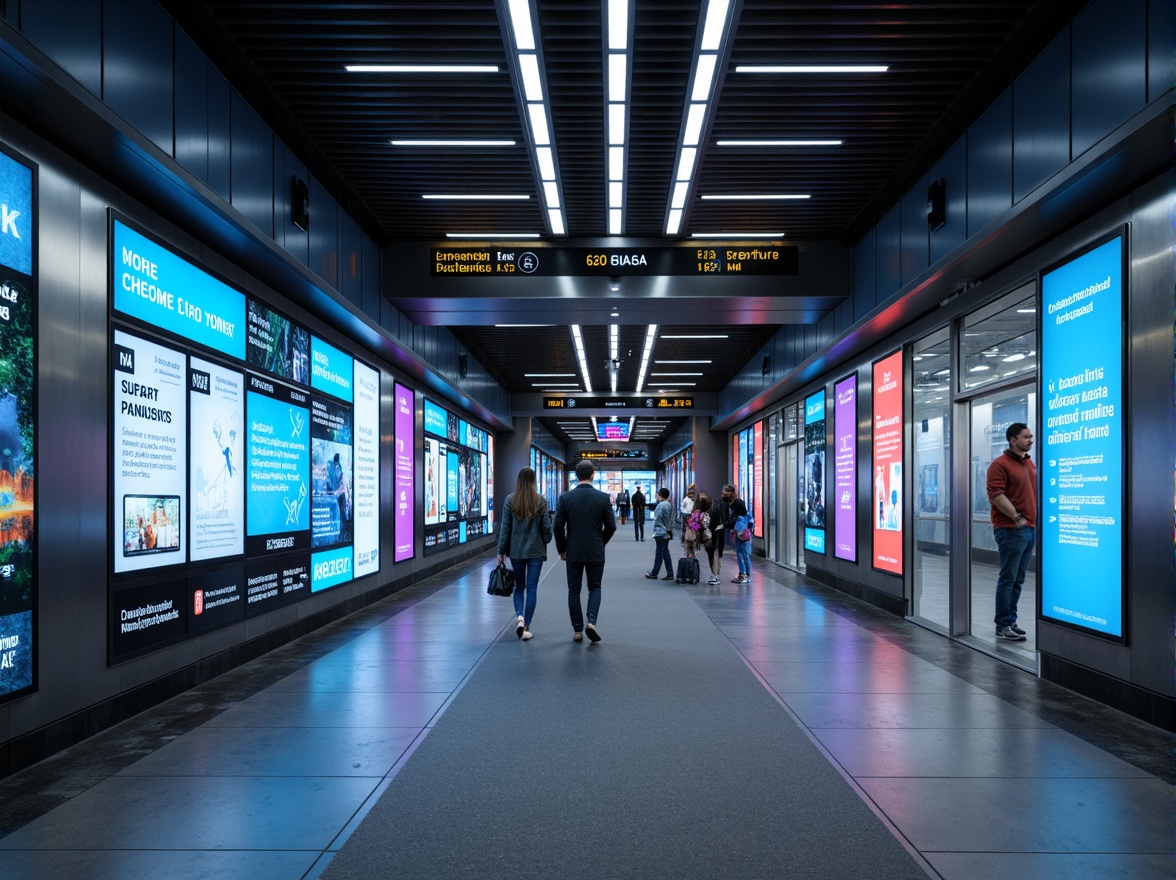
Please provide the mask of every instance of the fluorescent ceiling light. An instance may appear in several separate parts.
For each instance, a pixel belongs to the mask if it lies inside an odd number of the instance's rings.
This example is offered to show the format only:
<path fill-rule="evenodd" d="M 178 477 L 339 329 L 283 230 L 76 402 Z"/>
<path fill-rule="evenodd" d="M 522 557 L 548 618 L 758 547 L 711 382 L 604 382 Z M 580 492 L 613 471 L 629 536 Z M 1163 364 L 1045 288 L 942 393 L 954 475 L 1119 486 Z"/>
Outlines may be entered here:
<path fill-rule="evenodd" d="M 703 104 L 692 104 L 689 109 L 683 141 L 684 145 L 690 147 L 695 146 L 699 143 L 702 127 L 706 117 L 707 105 Z"/>
<path fill-rule="evenodd" d="M 539 70 L 537 54 L 519 54 L 518 59 L 521 76 L 526 102 L 543 102 L 542 82 Z"/>
<path fill-rule="evenodd" d="M 521 51 L 535 50 L 535 41 L 529 0 L 508 0 L 508 7 L 516 48 Z"/>
<path fill-rule="evenodd" d="M 972 366 L 969 371 L 973 373 L 978 372 L 988 371 L 992 368 L 990 366 L 983 364 Z"/>
<path fill-rule="evenodd" d="M 710 364 L 714 362 L 708 359 L 700 359 L 696 360 L 655 360 L 654 364 Z"/>
<path fill-rule="evenodd" d="M 535 324 L 525 323 L 521 324 L 509 323 L 501 323 L 493 325 L 497 328 L 537 328 L 558 326 L 553 324 Z M 563 374 L 550 374 L 553 375 L 565 375 Z M 571 376 L 575 374 L 567 374 Z"/>
<path fill-rule="evenodd" d="M 546 106 L 541 103 L 527 104 L 534 143 L 538 146 L 550 145 L 550 136 L 546 116 Z"/>
<path fill-rule="evenodd" d="M 680 209 L 671 209 L 667 223 L 666 234 L 672 236 L 677 235 L 680 229 L 683 211 Z"/>
<path fill-rule="evenodd" d="M 542 237 L 540 233 L 483 232 L 455 232 L 446 234 L 446 238 L 463 239 L 479 239 L 489 241 L 512 239 L 537 239 Z"/>
<path fill-rule="evenodd" d="M 701 54 L 698 59 L 698 65 L 696 69 L 691 100 L 698 102 L 706 102 L 710 95 L 718 55 L 712 54 Z"/>
<path fill-rule="evenodd" d="M 716 146 L 729 147 L 799 147 L 822 146 L 840 146 L 844 142 L 840 139 L 746 139 L 742 140 L 734 139 L 716 140 Z"/>
<path fill-rule="evenodd" d="M 505 147 L 514 146 L 516 142 L 512 140 L 460 139 L 391 139 L 391 145 L 401 147 Z"/>
<path fill-rule="evenodd" d="M 523 377 L 558 378 L 575 377 L 575 373 L 525 373 Z"/>
<path fill-rule="evenodd" d="M 579 388 L 580 383 L 577 382 L 573 383 L 532 383 L 532 387 L 547 387 L 554 388 L 559 387 L 563 388 L 570 387 Z"/>
<path fill-rule="evenodd" d="M 536 158 L 540 172 L 541 180 L 546 181 L 555 181 L 555 174 L 553 152 L 550 147 L 541 147 L 536 150 Z"/>
<path fill-rule="evenodd" d="M 609 101 L 616 102 L 622 102 L 626 100 L 627 94 L 627 55 L 620 53 L 609 54 L 609 66 L 608 79 Z"/>
<path fill-rule="evenodd" d="M 548 214 L 553 235 L 563 235 L 565 231 L 563 215 L 561 210 L 557 209 L 549 209 Z"/>
<path fill-rule="evenodd" d="M 350 72 L 361 73 L 454 73 L 458 74 L 473 73 L 499 73 L 499 68 L 495 65 L 447 65 L 401 64 L 389 65 L 374 64 L 370 65 L 346 65 L 345 69 Z"/>
<path fill-rule="evenodd" d="M 824 74 L 849 73 L 879 73 L 888 71 L 888 65 L 764 65 L 760 66 L 752 65 L 742 65 L 735 68 L 736 73 L 769 74 L 801 74 L 805 73 Z"/>
<path fill-rule="evenodd" d="M 618 209 L 623 207 L 623 182 L 619 181 L 615 181 L 609 183 L 609 207 Z"/>
<path fill-rule="evenodd" d="M 676 181 L 671 203 L 671 207 L 677 209 L 684 208 L 690 185 L 688 181 Z"/>
<path fill-rule="evenodd" d="M 706 240 L 707 239 L 776 239 L 784 237 L 785 232 L 763 232 L 751 231 L 749 232 L 722 232 L 700 233 L 692 233 L 691 238 Z"/>
<path fill-rule="evenodd" d="M 527 200 L 531 197 L 526 194 L 423 194 L 422 198 L 428 200 L 475 200 L 479 201 L 502 200 Z"/>
<path fill-rule="evenodd" d="M 672 335 L 666 334 L 662 334 L 660 339 L 725 339 L 729 338 L 727 334 L 676 334 Z"/>
<path fill-rule="evenodd" d="M 622 234 L 623 228 L 623 222 L 622 209 L 617 208 L 609 209 L 609 235 L 618 235 Z"/>
<path fill-rule="evenodd" d="M 1017 362 L 1022 360 L 1026 358 L 1026 355 L 1022 353 L 1017 353 L 1002 359 L 1002 362 L 1008 363 Z"/>
<path fill-rule="evenodd" d="M 679 160 L 678 172 L 675 179 L 680 181 L 685 180 L 689 180 L 692 178 L 694 165 L 697 157 L 697 148 L 688 146 L 682 148 Z"/>
<path fill-rule="evenodd" d="M 651 372 L 650 376 L 659 376 L 663 377 L 668 376 L 701 376 L 705 374 L 701 372 Z"/>
<path fill-rule="evenodd" d="M 812 197 L 808 194 L 707 194 L 699 196 L 703 200 L 746 201 L 757 200 L 761 201 L 776 200 L 804 200 Z"/>
<path fill-rule="evenodd" d="M 731 0 L 710 0 L 707 9 L 703 35 L 700 47 L 702 51 L 717 51 L 720 47 L 722 37 Z"/>
<path fill-rule="evenodd" d="M 608 106 L 608 141 L 610 145 L 623 145 L 625 141 L 625 129 L 626 103 L 615 103 Z"/>
<path fill-rule="evenodd" d="M 546 204 L 549 209 L 560 208 L 560 198 L 558 185 L 553 181 L 544 181 L 543 184 Z"/>
<path fill-rule="evenodd" d="M 610 50 L 623 50 L 627 49 L 628 25 L 628 6 L 629 0 L 608 0 L 607 10 L 608 16 L 608 46 Z"/>
<path fill-rule="evenodd" d="M 610 181 L 616 181 L 623 180 L 624 176 L 624 147 L 610 147 L 608 152 L 609 178 Z"/>
<path fill-rule="evenodd" d="M 1015 311 L 1020 314 L 1036 314 L 1036 307 L 1031 307 L 1029 308 L 1020 308 Z"/>

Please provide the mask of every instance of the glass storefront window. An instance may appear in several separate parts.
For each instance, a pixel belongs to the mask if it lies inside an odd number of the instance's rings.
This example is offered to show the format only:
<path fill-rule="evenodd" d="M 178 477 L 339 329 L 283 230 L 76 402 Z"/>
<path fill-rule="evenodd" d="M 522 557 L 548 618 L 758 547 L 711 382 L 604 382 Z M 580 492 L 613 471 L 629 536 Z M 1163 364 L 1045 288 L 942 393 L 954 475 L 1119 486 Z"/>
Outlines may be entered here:
<path fill-rule="evenodd" d="M 950 471 L 951 453 L 951 359 L 948 327 L 914 343 L 912 351 L 913 502 L 912 506 L 914 553 L 912 613 L 949 631 L 951 515 Z"/>
<path fill-rule="evenodd" d="M 1019 376 L 1034 374 L 1036 366 L 1036 299 L 1033 285 L 1026 285 L 964 319 L 960 348 L 959 388 L 963 391 L 1012 380 Z"/>

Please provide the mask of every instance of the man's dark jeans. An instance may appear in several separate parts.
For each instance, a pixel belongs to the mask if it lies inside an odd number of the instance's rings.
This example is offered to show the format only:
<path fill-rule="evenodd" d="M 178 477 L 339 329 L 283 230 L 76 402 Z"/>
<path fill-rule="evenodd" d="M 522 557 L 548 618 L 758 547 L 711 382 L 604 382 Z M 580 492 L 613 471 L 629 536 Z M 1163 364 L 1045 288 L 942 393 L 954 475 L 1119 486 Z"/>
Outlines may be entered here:
<path fill-rule="evenodd" d="M 601 590 L 604 562 L 576 562 L 566 560 L 569 611 L 574 632 L 584 631 L 585 617 L 581 602 L 581 595 L 583 576 L 587 574 L 588 591 L 587 610 L 587 622 L 595 625 L 601 602 Z"/>
<path fill-rule="evenodd" d="M 995 595 L 995 622 L 997 629 L 1017 623 L 1017 605 L 1035 543 L 1035 527 L 1024 526 L 1019 528 L 994 528 L 994 537 L 998 547 L 1000 566 Z"/>

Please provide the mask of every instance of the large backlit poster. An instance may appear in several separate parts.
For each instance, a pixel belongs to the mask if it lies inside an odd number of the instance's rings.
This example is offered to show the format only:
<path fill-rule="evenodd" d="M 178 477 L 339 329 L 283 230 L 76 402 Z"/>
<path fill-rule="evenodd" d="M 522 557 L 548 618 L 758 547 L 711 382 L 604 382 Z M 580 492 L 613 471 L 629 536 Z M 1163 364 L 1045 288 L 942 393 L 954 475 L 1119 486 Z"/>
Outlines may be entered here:
<path fill-rule="evenodd" d="M 902 354 L 901 350 L 873 364 L 873 485 L 871 518 L 873 523 L 873 564 L 875 568 L 899 575 L 903 574 L 902 543 L 903 499 L 903 405 Z"/>
<path fill-rule="evenodd" d="M 114 224 L 114 310 L 153 326 L 241 360 L 246 358 L 246 308 L 244 295 L 209 275 L 144 235 L 115 219 Z"/>
<path fill-rule="evenodd" d="M 263 370 L 276 376 L 300 384 L 309 384 L 310 335 L 307 329 L 299 325 L 255 299 L 251 298 L 247 302 L 247 362 L 251 368 Z"/>
<path fill-rule="evenodd" d="M 806 551 L 825 554 L 825 504 L 826 408 L 825 391 L 823 389 L 805 399 L 804 432 L 804 470 L 805 497 L 803 519 Z"/>
<path fill-rule="evenodd" d="M 414 481 L 415 465 L 414 458 L 415 440 L 414 436 L 415 408 L 414 391 L 396 382 L 394 388 L 395 403 L 394 512 L 394 561 L 398 562 L 414 558 L 415 510 L 414 506 L 415 488 Z"/>
<path fill-rule="evenodd" d="M 857 422 L 856 403 L 857 377 L 855 373 L 834 385 L 834 473 L 835 525 L 834 540 L 836 557 L 855 563 L 857 556 L 856 521 L 856 448 Z"/>
<path fill-rule="evenodd" d="M 753 496 L 750 506 L 754 524 L 754 535 L 763 536 L 765 525 L 763 515 L 763 472 L 764 460 L 763 449 L 762 422 L 756 422 L 753 429 Z"/>
<path fill-rule="evenodd" d="M 311 442 L 311 546 L 317 549 L 352 542 L 353 510 L 352 413 L 351 408 L 329 399 L 316 395 L 312 398 L 310 428 Z"/>
<path fill-rule="evenodd" d="M 426 431 L 424 473 L 425 519 L 423 553 L 427 555 L 486 535 L 490 530 L 486 500 L 488 463 L 483 452 L 489 448 L 490 440 L 489 434 L 426 399 L 423 404 Z"/>
<path fill-rule="evenodd" d="M 0 591 L 0 702 L 31 692 L 36 686 L 36 586 L 34 553 L 35 461 L 34 389 L 35 381 L 35 240 L 34 169 L 0 151 L 0 203 L 3 207 L 3 221 L 0 225 L 0 363 L 4 363 L 4 381 L 0 389 Z"/>
<path fill-rule="evenodd" d="M 1123 551 L 1122 546 L 1124 503 L 1123 365 L 1124 239 L 1120 234 L 1043 273 L 1039 300 L 1042 424 L 1046 428 L 1036 451 L 1041 483 L 1039 504 L 1041 616 L 1115 638 L 1124 637 Z"/>
<path fill-rule="evenodd" d="M 354 450 L 353 521 L 355 578 L 378 572 L 380 567 L 379 548 L 380 537 L 379 448 L 380 435 L 379 414 L 379 372 L 355 360 L 354 367 Z"/>
<path fill-rule="evenodd" d="M 187 561 L 182 539 L 186 525 L 187 437 L 187 356 L 180 352 L 117 330 L 114 335 L 113 364 L 114 459 L 112 554 L 116 573 L 175 565 Z"/>
<path fill-rule="evenodd" d="M 241 555 L 244 551 L 244 374 L 192 356 L 188 366 L 190 478 L 190 560 L 197 561 Z"/>
<path fill-rule="evenodd" d="M 247 381 L 248 449 L 247 482 L 247 553 L 252 556 L 310 548 L 310 393 L 249 374 Z"/>

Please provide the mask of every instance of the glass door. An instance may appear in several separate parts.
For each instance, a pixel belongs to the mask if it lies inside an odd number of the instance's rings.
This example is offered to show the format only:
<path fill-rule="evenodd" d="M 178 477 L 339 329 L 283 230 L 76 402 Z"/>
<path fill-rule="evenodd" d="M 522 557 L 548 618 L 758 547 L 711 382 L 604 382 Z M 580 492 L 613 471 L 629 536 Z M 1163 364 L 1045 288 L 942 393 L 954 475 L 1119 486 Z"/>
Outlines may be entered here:
<path fill-rule="evenodd" d="M 802 477 L 803 455 L 801 442 L 793 442 L 778 447 L 780 500 L 778 509 L 783 512 L 783 521 L 779 530 L 779 561 L 785 565 L 803 572 L 804 568 L 801 533 L 802 523 L 800 512 L 803 501 L 803 481 Z"/>
<path fill-rule="evenodd" d="M 950 472 L 952 437 L 952 378 L 950 342 L 948 328 L 944 328 L 915 343 L 912 351 L 913 427 L 913 531 L 912 614 L 950 634 L 951 509 Z"/>

